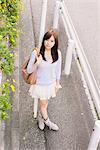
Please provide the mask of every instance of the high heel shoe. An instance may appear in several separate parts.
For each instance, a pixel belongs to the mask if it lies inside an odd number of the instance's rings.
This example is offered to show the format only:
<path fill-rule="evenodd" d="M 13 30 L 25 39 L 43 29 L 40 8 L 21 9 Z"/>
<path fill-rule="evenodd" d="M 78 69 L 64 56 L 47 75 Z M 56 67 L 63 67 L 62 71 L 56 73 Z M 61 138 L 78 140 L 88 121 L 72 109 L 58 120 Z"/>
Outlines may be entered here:
<path fill-rule="evenodd" d="M 57 131 L 59 130 L 59 128 L 55 123 L 51 122 L 49 118 L 43 122 L 49 127 L 50 131 L 51 129 Z"/>

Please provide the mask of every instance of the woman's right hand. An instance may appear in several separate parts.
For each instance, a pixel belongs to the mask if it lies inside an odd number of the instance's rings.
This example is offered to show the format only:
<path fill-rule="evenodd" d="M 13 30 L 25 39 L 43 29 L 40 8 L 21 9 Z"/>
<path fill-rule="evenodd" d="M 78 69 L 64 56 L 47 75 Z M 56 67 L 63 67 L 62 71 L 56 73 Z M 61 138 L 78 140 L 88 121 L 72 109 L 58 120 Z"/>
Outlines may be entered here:
<path fill-rule="evenodd" d="M 41 63 L 42 59 L 42 55 L 40 54 L 37 58 L 36 64 L 39 65 Z"/>

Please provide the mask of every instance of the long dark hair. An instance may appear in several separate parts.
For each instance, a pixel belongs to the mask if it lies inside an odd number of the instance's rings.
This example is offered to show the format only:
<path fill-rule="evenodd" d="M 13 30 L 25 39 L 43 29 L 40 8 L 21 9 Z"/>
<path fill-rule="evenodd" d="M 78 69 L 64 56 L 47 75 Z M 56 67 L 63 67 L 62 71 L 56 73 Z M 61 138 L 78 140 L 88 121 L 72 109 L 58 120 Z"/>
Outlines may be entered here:
<path fill-rule="evenodd" d="M 44 41 L 48 39 L 53 35 L 55 40 L 55 44 L 54 45 L 51 49 L 51 55 L 53 60 L 52 64 L 53 63 L 58 60 L 58 34 L 56 29 L 51 29 L 45 33 L 43 38 L 42 43 L 40 50 L 40 54 L 42 55 L 43 60 L 47 61 L 46 60 L 46 59 L 44 55 L 45 50 Z"/>

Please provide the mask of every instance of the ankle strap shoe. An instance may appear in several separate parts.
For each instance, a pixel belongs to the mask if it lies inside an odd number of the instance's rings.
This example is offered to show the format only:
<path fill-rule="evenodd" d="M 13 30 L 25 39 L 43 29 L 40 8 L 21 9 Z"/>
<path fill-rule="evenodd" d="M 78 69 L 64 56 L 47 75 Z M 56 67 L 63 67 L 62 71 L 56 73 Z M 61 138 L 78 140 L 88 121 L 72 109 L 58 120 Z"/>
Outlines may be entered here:
<path fill-rule="evenodd" d="M 44 120 L 40 114 L 38 117 L 38 125 L 40 130 L 44 130 L 45 125 Z"/>
<path fill-rule="evenodd" d="M 51 129 L 57 131 L 59 130 L 59 128 L 55 123 L 51 122 L 49 118 L 45 121 L 43 122 L 49 127 L 50 131 Z"/>

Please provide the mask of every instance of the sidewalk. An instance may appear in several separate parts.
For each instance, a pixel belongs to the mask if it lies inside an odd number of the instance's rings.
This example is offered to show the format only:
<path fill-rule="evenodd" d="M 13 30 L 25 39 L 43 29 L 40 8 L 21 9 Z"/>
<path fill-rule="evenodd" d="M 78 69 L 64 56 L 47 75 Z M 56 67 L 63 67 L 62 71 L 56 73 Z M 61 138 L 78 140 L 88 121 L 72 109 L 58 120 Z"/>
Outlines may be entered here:
<path fill-rule="evenodd" d="M 28 91 L 29 87 L 23 80 L 21 74 L 21 70 L 20 70 L 19 81 L 19 92 L 20 90 L 19 97 L 19 113 L 20 135 L 19 139 L 20 143 L 20 145 L 19 149 L 22 150 L 33 150 L 31 149 L 38 150 L 45 150 L 45 145 L 44 132 L 40 132 L 40 131 L 37 126 L 37 119 L 36 121 L 33 117 L 33 101 L 29 95 L 28 96 Z M 34 9 L 38 9 L 37 8 L 36 4 L 31 1 L 23 0 L 23 11 L 21 15 L 20 26 L 22 33 L 20 37 L 20 43 L 19 48 L 20 46 L 19 57 L 19 61 L 20 69 L 21 69 L 22 64 L 25 58 L 26 57 L 30 54 L 32 50 L 35 45 L 35 38 L 34 40 L 35 34 L 35 30 L 34 26 L 35 26 L 34 18 L 35 20 L 34 15 L 36 15 L 38 14 L 38 11 Z M 34 14 L 34 11 L 36 12 Z"/>
<path fill-rule="evenodd" d="M 18 144 L 14 148 L 13 137 L 12 140 L 12 145 L 13 145 L 11 149 L 5 149 L 8 150 L 64 150 L 85 150 L 87 149 L 90 137 L 94 123 L 92 114 L 89 105 L 88 100 L 83 87 L 80 74 L 75 61 L 73 57 L 71 73 L 68 77 L 63 74 L 64 64 L 66 51 L 67 41 L 63 25 L 60 19 L 59 30 L 59 34 L 60 48 L 62 52 L 63 59 L 62 70 L 61 82 L 62 88 L 59 92 L 56 98 L 50 100 L 48 110 L 51 120 L 57 123 L 60 129 L 58 132 L 51 131 L 47 128 L 43 131 L 39 131 L 37 124 L 37 119 L 33 119 L 33 101 L 28 93 L 29 86 L 24 83 L 21 76 L 21 70 L 19 72 L 19 97 L 15 100 L 19 100 L 19 105 L 18 119 L 18 123 L 16 120 L 16 124 L 13 124 L 13 129 L 17 129 L 14 127 L 19 127 L 18 134 L 20 135 L 17 138 L 13 136 Z M 19 66 L 20 70 L 24 60 L 30 53 L 32 49 L 35 45 L 35 40 L 38 44 L 39 33 L 39 29 L 41 13 L 41 9 L 42 0 L 36 0 L 32 1 L 23 0 L 23 10 L 21 14 L 20 25 L 22 32 L 20 36 L 19 43 Z M 53 16 L 54 2 L 53 0 L 48 1 L 48 7 L 47 18 L 46 29 L 50 28 L 52 25 Z M 14 123 L 15 118 L 12 118 Z"/>

